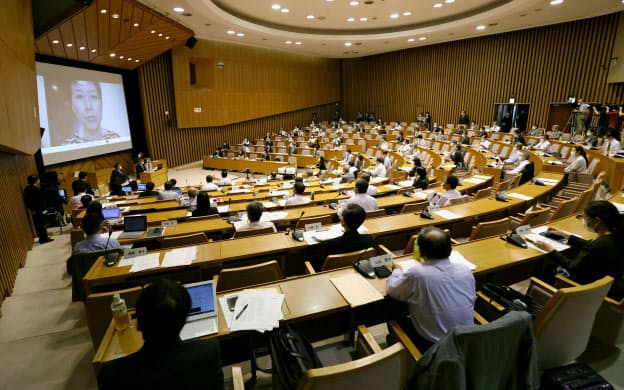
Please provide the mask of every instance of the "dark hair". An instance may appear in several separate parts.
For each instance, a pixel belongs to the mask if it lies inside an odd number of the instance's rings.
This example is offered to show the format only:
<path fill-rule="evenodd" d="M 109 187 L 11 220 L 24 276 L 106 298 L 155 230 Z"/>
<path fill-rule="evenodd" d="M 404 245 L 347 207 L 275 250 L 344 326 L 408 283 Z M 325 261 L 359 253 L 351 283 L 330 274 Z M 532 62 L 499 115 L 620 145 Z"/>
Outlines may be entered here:
<path fill-rule="evenodd" d="M 603 200 L 597 200 L 595 201 L 591 201 L 584 210 L 585 214 L 593 218 L 600 218 L 606 226 L 610 232 L 618 238 L 624 238 L 624 217 L 620 215 L 618 210 L 611 202 Z"/>
<path fill-rule="evenodd" d="M 206 181 L 207 183 L 211 183 L 213 180 L 213 176 L 211 175 L 207 175 L 206 177 Z"/>
<path fill-rule="evenodd" d="M 101 212 L 87 212 L 84 217 L 82 221 L 81 226 L 84 232 L 88 235 L 96 234 L 98 232 L 103 221 L 103 217 Z"/>
<path fill-rule="evenodd" d="M 72 183 L 72 184 L 74 195 L 77 195 L 81 193 L 86 191 L 86 183 L 80 180 L 77 180 Z"/>
<path fill-rule="evenodd" d="M 246 210 L 249 222 L 255 222 L 259 221 L 261 217 L 263 212 L 263 208 L 262 203 L 261 203 L 257 201 L 252 201 L 246 206 Z"/>
<path fill-rule="evenodd" d="M 360 193 L 364 194 L 367 192 L 369 185 L 368 181 L 364 179 L 359 179 L 355 181 L 355 186 L 359 194 Z"/>
<path fill-rule="evenodd" d="M 450 174 L 446 177 L 445 182 L 445 183 L 449 185 L 452 188 L 450 189 L 454 189 L 458 186 L 459 182 L 458 178 L 455 176 L 451 174 Z"/>
<path fill-rule="evenodd" d="M 361 178 L 362 180 L 366 180 L 369 184 L 370 183 L 371 177 L 370 173 L 366 172 L 362 174 Z"/>
<path fill-rule="evenodd" d="M 168 279 L 162 278 L 154 281 L 143 290 L 141 292 L 136 303 L 136 308 L 138 327 L 141 332 L 146 343 L 155 342 L 161 344 L 176 343 L 179 339 L 179 333 L 184 325 L 191 306 L 191 299 L 187 291 L 184 287 L 173 281 Z"/>
<path fill-rule="evenodd" d="M 225 169 L 224 168 L 221 172 L 221 176 L 222 178 L 226 178 L 228 174 L 228 171 Z"/>
<path fill-rule="evenodd" d="M 588 164 L 588 159 L 585 151 L 583 147 L 581 146 L 575 146 L 575 152 L 580 155 L 585 159 L 586 164 Z"/>
<path fill-rule="evenodd" d="M 172 190 L 173 186 L 173 184 L 169 181 L 164 183 L 164 189 L 167 191 Z"/>
<path fill-rule="evenodd" d="M 136 180 L 133 180 L 129 182 L 129 186 L 130 185 L 132 191 L 135 192 L 138 190 L 138 184 Z"/>
<path fill-rule="evenodd" d="M 294 189 L 295 193 L 301 195 L 303 194 L 305 190 L 305 186 L 303 182 L 301 181 L 296 181 L 294 184 Z"/>
<path fill-rule="evenodd" d="M 174 178 L 171 178 L 169 181 L 172 185 L 174 188 L 177 183 L 177 180 Z"/>
<path fill-rule="evenodd" d="M 87 208 L 92 201 L 93 201 L 93 197 L 91 195 L 85 194 L 87 195 L 83 195 L 80 200 L 83 208 Z"/>
<path fill-rule="evenodd" d="M 39 179 L 37 175 L 31 175 L 27 177 L 27 183 L 30 185 L 34 185 Z"/>
<path fill-rule="evenodd" d="M 416 175 L 417 175 L 422 178 L 427 178 L 427 173 L 425 168 L 420 166 L 418 167 L 417 167 L 415 171 Z"/>
<path fill-rule="evenodd" d="M 78 175 L 78 178 L 82 180 L 83 179 L 87 178 L 88 174 L 86 173 L 88 172 L 80 171 Z"/>
<path fill-rule="evenodd" d="M 414 166 L 417 167 L 421 167 L 422 165 L 420 158 L 416 157 L 413 160 Z"/>
<path fill-rule="evenodd" d="M 102 214 L 102 206 L 100 202 L 98 201 L 92 200 L 87 207 L 86 214 L 93 213 L 99 213 L 101 216 Z"/>
<path fill-rule="evenodd" d="M 450 236 L 442 230 L 436 227 L 426 227 L 419 232 L 417 243 L 418 247 L 423 258 L 430 260 L 435 260 L 448 258 L 450 256 L 452 249 Z"/>
<path fill-rule="evenodd" d="M 154 187 L 155 189 L 155 185 L 152 181 L 146 183 L 146 190 L 149 191 L 153 191 Z"/>
<path fill-rule="evenodd" d="M 361 224 L 365 221 L 366 217 L 366 213 L 364 209 L 360 206 L 354 203 L 348 203 L 342 213 L 342 218 L 346 227 L 350 230 L 354 230 L 358 229 Z"/>
<path fill-rule="evenodd" d="M 205 191 L 201 191 L 196 195 L 196 200 L 197 210 L 209 210 L 211 206 L 210 205 L 210 198 L 207 192 Z"/>

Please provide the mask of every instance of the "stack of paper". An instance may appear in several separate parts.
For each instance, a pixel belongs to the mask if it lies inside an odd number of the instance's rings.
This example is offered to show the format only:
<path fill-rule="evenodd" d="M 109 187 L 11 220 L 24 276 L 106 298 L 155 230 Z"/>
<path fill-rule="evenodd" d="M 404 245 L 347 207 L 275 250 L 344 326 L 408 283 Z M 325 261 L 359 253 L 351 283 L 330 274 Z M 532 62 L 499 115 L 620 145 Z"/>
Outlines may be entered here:
<path fill-rule="evenodd" d="M 269 331 L 279 326 L 279 321 L 283 318 L 282 307 L 284 296 L 275 289 L 270 288 L 268 289 L 253 289 L 245 290 L 239 293 L 225 295 L 219 299 L 222 311 L 227 324 L 231 331 L 246 330 L 255 330 L 260 332 Z M 233 296 L 237 296 L 236 304 L 232 312 L 227 305 L 227 299 Z"/>
<path fill-rule="evenodd" d="M 458 219 L 462 217 L 461 215 L 451 212 L 447 210 L 437 210 L 432 213 L 438 215 L 438 216 L 449 220 L 454 219 Z"/>
<path fill-rule="evenodd" d="M 320 242 L 329 240 L 338 237 L 342 236 L 344 232 L 344 228 L 339 224 L 335 224 L 324 230 L 313 230 L 304 232 L 304 239 L 307 244 L 310 245 L 318 244 Z M 367 232 L 368 230 L 363 224 L 357 229 L 360 234 Z"/>
<path fill-rule="evenodd" d="M 167 267 L 188 265 L 192 263 L 197 257 L 197 248 L 195 245 L 190 247 L 185 247 L 174 249 L 166 253 L 163 258 L 162 267 Z"/>
<path fill-rule="evenodd" d="M 135 257 L 125 260 L 119 263 L 119 266 L 124 266 L 131 265 L 131 268 L 129 272 L 133 273 L 142 271 L 154 268 L 158 268 L 160 265 L 160 253 L 151 253 L 144 255 Z"/>
<path fill-rule="evenodd" d="M 507 193 L 507 196 L 510 197 L 523 200 L 532 200 L 533 198 L 529 196 L 517 193 L 511 192 L 513 193 Z"/>
<path fill-rule="evenodd" d="M 549 186 L 554 186 L 558 184 L 559 182 L 559 181 L 554 179 L 544 178 L 539 177 L 535 179 L 538 180 Z"/>
<path fill-rule="evenodd" d="M 481 184 L 485 182 L 487 180 L 480 179 L 473 177 L 469 178 L 466 178 L 462 180 L 465 183 L 477 184 Z"/>

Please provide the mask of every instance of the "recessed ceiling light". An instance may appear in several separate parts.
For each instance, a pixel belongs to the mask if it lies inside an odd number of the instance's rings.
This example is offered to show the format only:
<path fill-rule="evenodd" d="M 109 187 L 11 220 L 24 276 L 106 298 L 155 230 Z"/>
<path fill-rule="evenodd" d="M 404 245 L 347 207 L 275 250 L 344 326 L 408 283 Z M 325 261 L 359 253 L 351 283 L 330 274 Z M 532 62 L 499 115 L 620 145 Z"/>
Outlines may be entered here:
<path fill-rule="evenodd" d="M 412 14 L 412 12 L 408 11 L 404 12 L 403 11 L 403 16 L 411 16 Z"/>
<path fill-rule="evenodd" d="M 84 50 L 87 48 L 85 46 L 81 46 L 80 45 L 79 50 Z"/>
<path fill-rule="evenodd" d="M 134 27 L 138 27 L 139 25 L 138 21 L 137 23 L 136 21 L 133 25 Z"/>
<path fill-rule="evenodd" d="M 108 12 L 107 9 L 101 9 L 100 12 L 102 14 L 106 14 Z"/>
<path fill-rule="evenodd" d="M 362 22 L 365 22 L 369 19 L 366 17 L 361 17 L 359 20 Z"/>
<path fill-rule="evenodd" d="M 71 47 L 74 45 L 72 43 L 68 43 L 67 42 L 66 47 Z"/>
<path fill-rule="evenodd" d="M 400 15 L 398 13 L 394 13 L 390 15 L 390 18 L 393 19 L 398 19 Z"/>
<path fill-rule="evenodd" d="M 486 26 L 484 25 L 480 25 L 475 28 L 478 30 L 485 30 L 486 28 Z"/>
<path fill-rule="evenodd" d="M 455 2 L 455 0 L 445 0 L 445 3 L 450 4 Z"/>
<path fill-rule="evenodd" d="M 294 45 L 302 45 L 302 42 L 298 41 L 294 43 L 296 44 Z"/>
<path fill-rule="evenodd" d="M 170 36 L 166 36 L 165 39 L 168 40 L 170 39 Z"/>
<path fill-rule="evenodd" d="M 421 41 L 423 41 L 427 40 L 427 37 L 421 36 L 423 37 L 419 37 L 420 42 Z"/>
<path fill-rule="evenodd" d="M 410 38 L 406 41 L 410 42 L 414 42 L 416 40 L 414 38 Z"/>
<path fill-rule="evenodd" d="M 128 57 L 127 60 L 130 61 L 133 59 L 130 57 Z"/>
<path fill-rule="evenodd" d="M 114 57 L 117 55 L 114 53 L 110 53 L 109 55 L 110 57 Z"/>
<path fill-rule="evenodd" d="M 352 44 L 351 42 L 345 42 L 345 44 L 344 45 L 348 47 L 353 45 Z"/>
<path fill-rule="evenodd" d="M 289 44 L 288 45 L 292 44 L 292 41 L 288 40 L 290 41 L 285 41 L 285 44 Z"/>
<path fill-rule="evenodd" d="M 349 3 L 351 6 L 355 6 L 359 5 L 359 1 L 354 0 Z"/>
<path fill-rule="evenodd" d="M 313 15 L 307 15 L 306 18 L 310 20 L 314 19 L 316 17 Z"/>
<path fill-rule="evenodd" d="M 162 37 L 163 35 L 163 33 L 159 33 L 158 36 L 158 37 Z"/>
<path fill-rule="evenodd" d="M 288 13 L 291 11 L 287 8 L 283 8 L 279 11 L 281 12 L 284 13 Z"/>
<path fill-rule="evenodd" d="M 135 62 L 137 63 L 141 60 L 138 59 L 136 59 Z"/>
<path fill-rule="evenodd" d="M 441 3 L 437 3 L 433 4 L 434 9 L 435 8 L 439 8 L 443 6 L 443 4 Z"/>
<path fill-rule="evenodd" d="M 326 0 L 326 2 L 332 2 L 335 0 Z M 623 1 L 624 1 L 624 0 L 623 0 Z"/>
<path fill-rule="evenodd" d="M 551 0 L 550 3 L 552 5 L 558 5 L 563 3 L 563 0 Z"/>
<path fill-rule="evenodd" d="M 229 35 L 234 35 L 236 32 L 232 30 L 228 30 L 226 33 Z"/>
<path fill-rule="evenodd" d="M 157 32 L 155 30 L 151 30 L 151 31 L 149 32 L 153 34 Z"/>
<path fill-rule="evenodd" d="M 94 53 L 98 50 L 96 49 L 92 49 L 90 50 L 92 54 L 93 53 Z"/>
<path fill-rule="evenodd" d="M 354 22 L 355 20 L 355 18 L 353 17 L 349 17 L 348 19 L 347 17 L 347 22 Z"/>
<path fill-rule="evenodd" d="M 181 13 L 185 12 L 185 9 L 181 7 L 175 7 L 174 6 L 173 11 L 177 13 Z"/>
<path fill-rule="evenodd" d="M 114 19 L 118 19 L 119 18 L 119 14 L 117 13 L 115 13 L 110 16 Z"/>
<path fill-rule="evenodd" d="M 281 5 L 279 4 L 272 4 L 271 8 L 274 10 L 279 10 L 281 7 Z"/>
<path fill-rule="evenodd" d="M 55 44 L 57 44 L 61 41 L 54 39 L 56 40 L 52 40 L 52 43 Z"/>
<path fill-rule="evenodd" d="M 245 34 L 240 32 L 236 34 L 236 36 L 241 37 L 245 36 Z"/>
<path fill-rule="evenodd" d="M 122 55 L 118 57 L 120 58 L 118 59 L 124 59 L 124 56 Z"/>

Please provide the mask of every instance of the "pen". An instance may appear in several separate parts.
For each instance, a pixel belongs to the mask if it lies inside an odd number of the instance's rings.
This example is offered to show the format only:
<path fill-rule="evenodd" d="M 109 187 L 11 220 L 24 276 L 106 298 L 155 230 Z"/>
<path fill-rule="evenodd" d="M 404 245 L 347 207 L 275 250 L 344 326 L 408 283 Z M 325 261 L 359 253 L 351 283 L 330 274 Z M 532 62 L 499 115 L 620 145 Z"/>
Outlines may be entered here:
<path fill-rule="evenodd" d="M 247 309 L 248 305 L 249 304 L 245 304 L 240 312 L 236 315 L 235 319 L 238 320 L 246 309 Z"/>

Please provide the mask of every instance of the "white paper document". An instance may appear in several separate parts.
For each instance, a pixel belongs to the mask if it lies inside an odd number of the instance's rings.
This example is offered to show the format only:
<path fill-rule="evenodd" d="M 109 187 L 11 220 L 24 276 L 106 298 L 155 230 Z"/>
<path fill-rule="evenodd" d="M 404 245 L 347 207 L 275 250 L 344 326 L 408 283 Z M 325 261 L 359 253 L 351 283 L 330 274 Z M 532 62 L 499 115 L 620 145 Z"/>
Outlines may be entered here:
<path fill-rule="evenodd" d="M 541 178 L 537 177 L 539 178 L 535 178 L 535 180 L 539 180 L 545 184 L 549 186 L 554 186 L 558 184 L 559 182 L 558 180 L 545 178 Z"/>
<path fill-rule="evenodd" d="M 455 250 L 453 250 L 450 255 L 449 259 L 452 263 L 465 265 L 471 270 L 473 270 L 477 268 L 475 264 L 466 259 L 461 253 Z"/>
<path fill-rule="evenodd" d="M 113 232 L 110 237 L 112 239 L 116 239 L 116 241 L 123 232 L 122 230 L 117 230 L 119 231 L 113 231 Z M 103 233 L 99 235 L 104 239 L 108 239 L 108 233 Z"/>
<path fill-rule="evenodd" d="M 551 245 L 554 250 L 559 252 L 568 249 L 570 246 L 544 236 L 539 233 L 547 231 L 548 227 L 546 226 L 540 226 L 535 228 L 534 228 L 529 232 L 521 236 L 527 241 L 528 246 L 539 251 L 546 253 L 546 251 L 540 248 L 535 245 L 536 242 L 545 242 Z"/>
<path fill-rule="evenodd" d="M 359 306 L 383 299 L 383 296 L 365 279 L 359 274 L 353 273 L 346 275 L 330 278 L 331 282 L 350 305 L 351 307 L 355 307 Z"/>
<path fill-rule="evenodd" d="M 218 213 L 228 213 L 229 211 L 229 205 L 226 205 L 222 206 L 217 206 Z"/>
<path fill-rule="evenodd" d="M 510 197 L 523 200 L 532 200 L 533 198 L 529 196 L 517 193 L 516 193 L 513 192 L 505 194 L 509 197 Z"/>
<path fill-rule="evenodd" d="M 160 265 L 160 253 L 153 253 L 149 254 L 132 258 L 132 266 L 130 270 L 131 273 L 138 272 L 154 268 L 158 268 Z"/>
<path fill-rule="evenodd" d="M 439 216 L 440 217 L 447 219 L 457 219 L 462 218 L 462 216 L 458 214 L 451 212 L 447 210 L 438 210 L 433 212 L 433 214 L 435 214 Z"/>
<path fill-rule="evenodd" d="M 255 330 L 261 332 L 268 331 L 279 326 L 279 321 L 284 318 L 281 310 L 284 298 L 284 295 L 272 288 L 266 289 L 255 289 L 245 290 L 236 294 L 238 297 L 233 311 L 230 311 L 227 302 L 227 298 L 233 294 L 219 298 L 224 318 L 231 331 L 246 330 Z"/>
<path fill-rule="evenodd" d="M 468 178 L 461 180 L 465 183 L 477 184 L 481 184 L 485 182 L 486 180 L 476 178 L 472 177 L 473 178 Z"/>
<path fill-rule="evenodd" d="M 164 267 L 180 266 L 192 264 L 190 263 L 197 258 L 197 246 L 187 247 L 179 248 L 171 250 L 164 255 L 163 261 L 161 266 Z"/>
<path fill-rule="evenodd" d="M 344 228 L 339 224 L 335 224 L 324 230 L 307 231 L 303 233 L 305 242 L 309 245 L 313 245 L 323 241 L 326 241 L 338 237 L 342 236 L 344 232 Z M 360 234 L 367 232 L 368 230 L 363 224 L 357 229 Z"/>
<path fill-rule="evenodd" d="M 387 184 L 384 186 L 390 190 L 396 191 L 397 190 L 401 189 L 402 187 L 398 185 L 391 184 Z"/>

